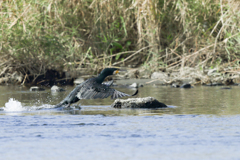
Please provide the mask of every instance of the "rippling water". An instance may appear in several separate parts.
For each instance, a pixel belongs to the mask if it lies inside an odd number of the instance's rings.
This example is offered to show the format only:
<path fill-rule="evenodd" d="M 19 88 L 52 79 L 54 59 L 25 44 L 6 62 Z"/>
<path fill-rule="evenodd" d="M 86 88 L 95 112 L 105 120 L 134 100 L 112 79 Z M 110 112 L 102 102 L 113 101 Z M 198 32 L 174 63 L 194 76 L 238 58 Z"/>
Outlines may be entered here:
<path fill-rule="evenodd" d="M 178 89 L 167 86 L 162 86 L 156 87 L 148 86 L 140 88 L 138 97 L 152 96 L 170 107 L 163 109 L 113 109 L 110 106 L 113 101 L 109 99 L 101 100 L 84 100 L 80 101 L 82 109 L 72 109 L 68 110 L 58 109 L 52 109 L 52 107 L 63 99 L 72 89 L 72 87 L 65 87 L 67 92 L 51 94 L 50 90 L 31 93 L 27 88 L 23 88 L 11 86 L 0 86 L 1 93 L 0 104 L 0 151 L 1 159 L 44 159 L 49 160 L 58 159 L 92 159 L 116 160 L 141 159 L 174 159 L 194 160 L 199 159 L 228 159 L 240 160 L 240 97 L 240 87 L 233 87 L 229 90 L 222 90 L 221 87 L 197 87 L 190 89 Z M 118 89 L 130 93 L 135 92 L 128 89 Z"/>

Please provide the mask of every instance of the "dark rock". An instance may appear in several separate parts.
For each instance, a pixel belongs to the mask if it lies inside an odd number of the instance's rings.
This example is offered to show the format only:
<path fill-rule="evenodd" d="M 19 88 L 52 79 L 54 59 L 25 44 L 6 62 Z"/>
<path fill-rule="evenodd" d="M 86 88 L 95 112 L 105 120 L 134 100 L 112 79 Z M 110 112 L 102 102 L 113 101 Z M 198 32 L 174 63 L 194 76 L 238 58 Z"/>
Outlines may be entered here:
<path fill-rule="evenodd" d="M 224 85 L 233 85 L 234 83 L 233 79 L 226 79 L 224 83 L 226 84 Z"/>
<path fill-rule="evenodd" d="M 111 107 L 116 108 L 164 108 L 168 107 L 164 104 L 155 99 L 156 98 L 150 97 L 147 97 L 143 98 L 137 98 L 121 99 L 116 99 L 112 105 L 111 106 Z"/>
<path fill-rule="evenodd" d="M 209 83 L 204 86 L 223 86 L 224 84 L 223 83 L 213 82 L 214 83 Z"/>
<path fill-rule="evenodd" d="M 192 88 L 191 84 L 186 83 L 186 84 L 181 85 L 180 88 Z"/>
<path fill-rule="evenodd" d="M 64 89 L 59 87 L 55 85 L 51 87 L 51 91 L 54 92 L 59 92 L 66 91 Z"/>
<path fill-rule="evenodd" d="M 30 91 L 44 91 L 46 89 L 36 86 L 34 86 L 30 88 Z"/>
<path fill-rule="evenodd" d="M 225 84 L 222 83 L 214 82 L 213 81 L 212 86 L 223 86 Z"/>
<path fill-rule="evenodd" d="M 233 89 L 230 87 L 223 87 L 220 89 Z"/>
<path fill-rule="evenodd" d="M 141 85 L 140 83 L 138 87 L 141 87 L 145 86 L 141 83 Z"/>
<path fill-rule="evenodd" d="M 176 88 L 179 88 L 180 87 L 179 84 L 174 83 L 173 82 L 172 87 Z"/>

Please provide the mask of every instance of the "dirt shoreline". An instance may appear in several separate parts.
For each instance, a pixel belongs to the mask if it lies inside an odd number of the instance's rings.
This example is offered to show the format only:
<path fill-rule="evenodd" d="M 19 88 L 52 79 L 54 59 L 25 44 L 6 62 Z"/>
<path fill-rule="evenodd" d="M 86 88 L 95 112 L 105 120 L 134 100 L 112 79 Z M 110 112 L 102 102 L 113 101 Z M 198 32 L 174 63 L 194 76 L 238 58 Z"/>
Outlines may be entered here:
<path fill-rule="evenodd" d="M 186 83 L 193 85 L 207 85 L 211 86 L 218 85 L 235 85 L 240 83 L 240 72 L 233 72 L 225 70 L 220 70 L 216 68 L 212 69 L 204 70 L 205 71 L 198 69 L 194 68 L 186 67 L 176 71 L 170 70 L 151 72 L 146 69 L 140 68 L 129 69 L 125 72 L 122 72 L 116 76 L 108 78 L 108 80 L 112 79 L 116 80 L 116 85 L 129 85 L 135 83 L 142 85 L 147 85 L 151 84 L 160 85 L 171 85 L 176 84 L 180 85 Z M 67 85 L 73 85 L 78 82 L 78 83 L 96 75 L 92 75 L 85 73 L 80 74 L 77 78 L 73 77 L 69 77 L 67 73 L 63 73 L 65 74 L 54 72 L 53 71 L 43 76 L 39 76 L 35 81 L 31 81 L 30 77 L 19 75 L 16 73 L 9 76 L 5 76 L 0 78 L 0 85 L 8 84 L 15 85 L 15 84 L 20 85 L 33 86 L 33 85 L 49 87 L 56 85 L 62 86 Z"/>
<path fill-rule="evenodd" d="M 188 83 L 194 86 L 195 85 L 205 85 L 209 86 L 226 85 L 238 85 L 240 82 L 240 72 L 231 72 L 231 70 L 221 70 L 216 68 L 212 69 L 204 70 L 197 69 L 195 68 L 185 67 L 183 68 L 182 68 L 177 71 L 170 70 L 154 72 L 152 73 L 146 70 L 142 69 L 133 69 L 122 75 L 119 75 L 120 79 L 116 82 L 119 84 L 128 84 L 136 83 L 146 85 L 150 84 L 155 85 L 171 85 L 175 84 L 180 85 Z M 139 79 L 134 79 L 134 78 L 138 78 Z"/>

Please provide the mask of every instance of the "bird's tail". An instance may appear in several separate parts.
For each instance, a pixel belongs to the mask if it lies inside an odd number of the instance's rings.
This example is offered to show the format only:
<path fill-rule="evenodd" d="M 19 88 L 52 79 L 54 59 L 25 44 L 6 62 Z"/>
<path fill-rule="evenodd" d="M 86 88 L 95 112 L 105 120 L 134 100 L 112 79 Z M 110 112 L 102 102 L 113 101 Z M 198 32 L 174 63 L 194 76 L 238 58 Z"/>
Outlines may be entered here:
<path fill-rule="evenodd" d="M 138 94 L 138 88 L 135 93 L 132 95 L 130 96 L 134 96 Z"/>

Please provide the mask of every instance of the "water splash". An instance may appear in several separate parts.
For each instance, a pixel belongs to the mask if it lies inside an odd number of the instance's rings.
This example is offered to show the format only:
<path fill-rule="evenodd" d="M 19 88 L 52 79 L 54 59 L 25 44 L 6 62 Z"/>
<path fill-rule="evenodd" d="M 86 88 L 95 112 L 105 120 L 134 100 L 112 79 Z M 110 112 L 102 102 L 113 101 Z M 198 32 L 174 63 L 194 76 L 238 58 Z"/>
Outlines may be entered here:
<path fill-rule="evenodd" d="M 12 98 L 10 98 L 8 102 L 5 103 L 5 107 L 3 107 L 3 111 L 10 112 L 14 112 L 29 111 L 39 110 L 46 109 L 51 109 L 55 107 L 54 105 L 47 104 L 43 104 L 40 106 L 25 106 L 20 102 Z"/>
<path fill-rule="evenodd" d="M 24 111 L 27 109 L 21 104 L 22 103 L 12 98 L 10 98 L 8 102 L 5 103 L 5 107 L 3 107 L 4 112 L 5 111 L 9 111 L 7 112 L 11 111 L 9 112 L 18 111 Z"/>

